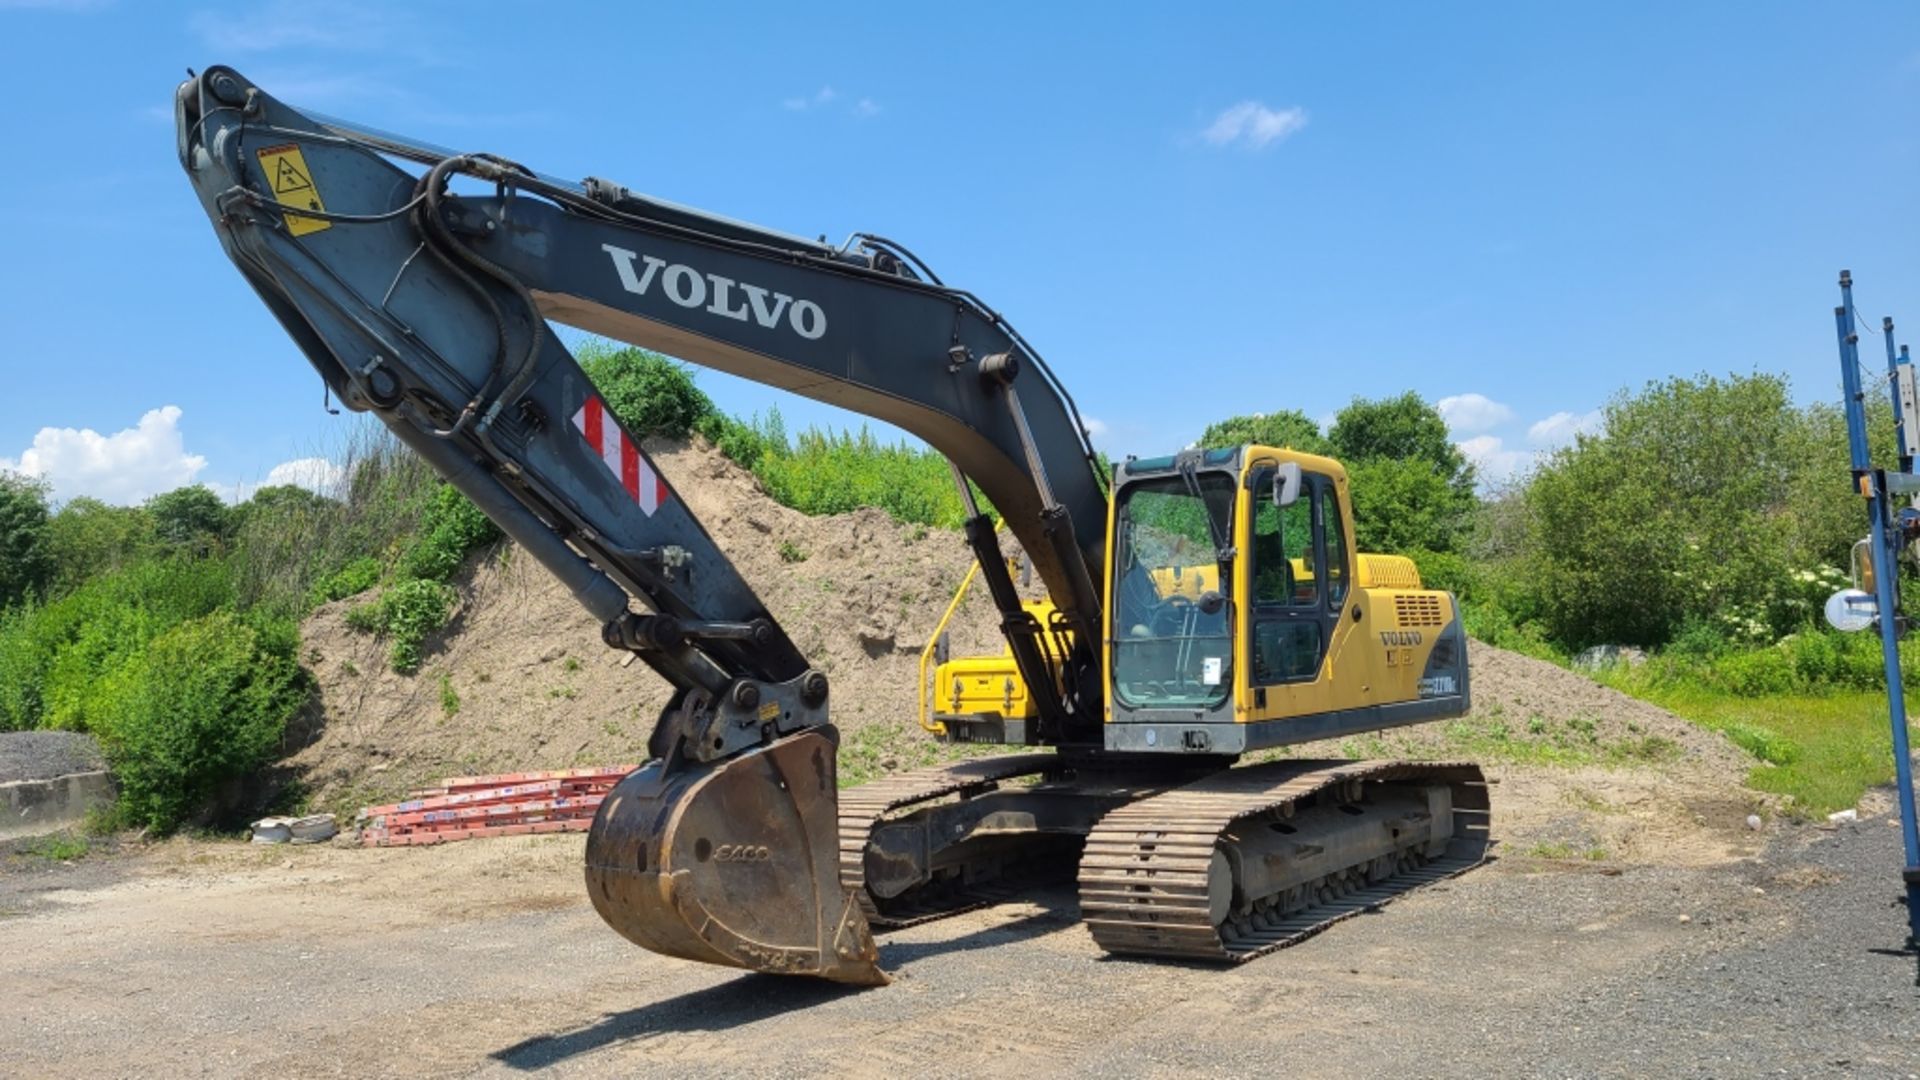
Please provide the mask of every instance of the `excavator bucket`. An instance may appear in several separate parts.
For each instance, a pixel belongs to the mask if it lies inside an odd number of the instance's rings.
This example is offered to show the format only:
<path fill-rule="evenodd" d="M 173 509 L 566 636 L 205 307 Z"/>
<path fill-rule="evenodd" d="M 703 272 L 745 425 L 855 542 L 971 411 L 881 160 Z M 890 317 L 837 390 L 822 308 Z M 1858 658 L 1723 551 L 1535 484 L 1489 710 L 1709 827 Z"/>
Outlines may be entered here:
<path fill-rule="evenodd" d="M 587 839 L 585 876 L 592 902 L 605 921 L 631 942 L 665 955 L 764 972 L 815 976 L 856 985 L 883 985 L 889 980 L 878 966 L 876 945 L 865 916 L 838 876 L 836 736 L 831 728 L 814 728 L 718 762 L 656 761 L 627 776 L 604 798 Z"/>

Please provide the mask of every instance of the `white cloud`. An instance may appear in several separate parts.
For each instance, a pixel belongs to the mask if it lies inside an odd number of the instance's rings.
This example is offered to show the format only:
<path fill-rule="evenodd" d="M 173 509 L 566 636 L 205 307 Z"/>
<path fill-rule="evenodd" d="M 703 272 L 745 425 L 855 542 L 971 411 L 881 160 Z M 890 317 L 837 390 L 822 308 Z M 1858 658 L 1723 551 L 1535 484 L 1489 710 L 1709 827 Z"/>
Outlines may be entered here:
<path fill-rule="evenodd" d="M 1306 126 L 1309 117 L 1304 109 L 1296 106 L 1279 109 L 1273 109 L 1257 101 L 1247 100 L 1225 109 L 1200 134 L 1204 141 L 1214 146 L 1241 145 L 1255 150 L 1285 139 Z"/>
<path fill-rule="evenodd" d="M 1478 393 L 1466 393 L 1440 398 L 1436 405 L 1450 432 L 1456 435 L 1471 435 L 1481 433 L 1513 419 L 1513 410 L 1504 404 L 1492 400 Z"/>
<path fill-rule="evenodd" d="M 1507 449 L 1499 436 L 1481 435 L 1456 443 L 1458 448 L 1476 468 L 1481 486 L 1497 486 L 1523 472 L 1533 464 L 1537 454 L 1531 451 Z"/>
<path fill-rule="evenodd" d="M 811 95 L 790 97 L 781 101 L 781 109 L 793 112 L 821 111 L 843 100 L 843 96 L 831 86 L 823 86 Z M 844 109 L 847 114 L 860 119 L 868 119 L 882 113 L 882 106 L 872 98 L 862 97 L 850 102 L 844 102 Z"/>
<path fill-rule="evenodd" d="M 243 482 L 218 488 L 219 493 L 231 503 L 238 504 L 252 498 L 263 487 L 293 485 L 324 496 L 339 497 L 345 478 L 345 469 L 325 458 L 311 457 L 284 462 L 271 468 L 263 482 Z"/>
<path fill-rule="evenodd" d="M 85 495 L 113 504 L 130 505 L 156 494 L 191 484 L 207 463 L 203 456 L 186 453 L 179 424 L 182 413 L 178 406 L 169 405 L 146 412 L 136 426 L 106 436 L 90 429 L 42 428 L 18 459 L 0 458 L 0 468 L 46 479 L 52 484 L 54 497 L 61 501 Z"/>
<path fill-rule="evenodd" d="M 838 97 L 838 93 L 830 86 L 823 86 L 812 95 L 788 98 L 782 102 L 782 107 L 791 111 L 803 111 L 828 105 Z"/>
<path fill-rule="evenodd" d="M 288 461 L 275 466 L 269 471 L 265 486 L 280 485 L 294 485 L 322 495 L 330 495 L 337 491 L 344 478 L 345 471 L 343 467 L 324 458 L 312 457 Z"/>
<path fill-rule="evenodd" d="M 1603 417 L 1598 409 L 1579 415 L 1565 411 L 1558 412 L 1530 426 L 1527 433 L 1528 441 L 1536 447 L 1551 449 L 1571 443 L 1578 434 L 1593 434 L 1601 429 Z"/>

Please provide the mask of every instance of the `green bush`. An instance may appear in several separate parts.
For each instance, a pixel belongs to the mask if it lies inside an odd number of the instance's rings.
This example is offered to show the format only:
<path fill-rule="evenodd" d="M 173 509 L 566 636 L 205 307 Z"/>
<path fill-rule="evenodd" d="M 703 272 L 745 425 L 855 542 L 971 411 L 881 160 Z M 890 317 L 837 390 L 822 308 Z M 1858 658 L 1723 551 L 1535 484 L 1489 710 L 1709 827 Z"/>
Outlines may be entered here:
<path fill-rule="evenodd" d="M 304 681 L 290 649 L 291 632 L 264 636 L 235 615 L 223 611 L 185 622 L 156 637 L 133 661 L 116 671 L 103 690 L 107 704 L 98 733 L 120 788 L 119 812 L 126 823 L 166 831 L 192 818 L 227 782 L 244 777 L 274 758 L 287 723 L 303 699 Z"/>
<path fill-rule="evenodd" d="M 1714 663 L 1711 669 L 1711 680 L 1730 693 L 1745 696 L 1756 696 L 1788 693 L 1800 688 L 1801 684 L 1791 655 L 1785 650 L 1777 648 L 1762 648 L 1725 656 Z"/>
<path fill-rule="evenodd" d="M 113 507 L 90 497 L 78 497 L 66 503 L 49 521 L 49 546 L 53 563 L 53 591 L 58 595 L 76 588 L 94 576 L 109 573 L 152 556 L 158 543 L 152 516 L 141 507 Z"/>
<path fill-rule="evenodd" d="M 418 534 L 402 555 L 395 570 L 400 579 L 420 579 L 443 582 L 452 579 L 469 552 L 500 538 L 500 530 L 473 503 L 451 485 L 442 484 L 434 492 L 425 509 Z"/>
<path fill-rule="evenodd" d="M 417 670 L 422 659 L 421 648 L 426 638 L 443 626 L 457 598 L 453 589 L 445 583 L 423 579 L 414 579 L 389 586 L 377 600 L 357 605 L 347 611 L 346 620 L 351 628 L 364 632 L 384 634 L 391 639 L 389 661 L 394 671 L 405 674 Z"/>
<path fill-rule="evenodd" d="M 1845 425 L 1830 406 L 1796 407 L 1783 378 L 1759 374 L 1749 376 L 1676 378 L 1617 395 L 1604 409 L 1604 429 L 1558 452 L 1535 472 L 1521 493 L 1512 538 L 1540 591 L 1548 632 L 1571 648 L 1600 642 L 1662 646 L 1695 623 L 1713 623 L 1733 643 L 1767 643 L 1816 624 L 1819 606 L 1838 583 L 1838 567 L 1865 524 L 1858 495 L 1850 490 Z M 1873 442 L 1884 461 L 1891 428 L 1884 400 L 1872 408 Z"/>
<path fill-rule="evenodd" d="M 710 414 L 701 421 L 697 428 L 698 432 L 730 459 L 750 470 L 755 470 L 767 456 L 789 453 L 789 449 L 781 417 L 777 409 L 771 411 L 769 420 L 762 422 L 756 417 L 749 421 L 744 421 L 716 412 Z"/>
<path fill-rule="evenodd" d="M 18 730 L 42 727 L 88 730 L 95 726 L 102 709 L 100 696 L 104 682 L 156 637 L 182 622 L 208 614 L 234 601 L 228 565 L 220 560 L 173 558 L 142 563 L 96 577 L 48 604 L 19 608 L 0 619 L 0 728 Z"/>
<path fill-rule="evenodd" d="M 685 366 L 658 354 L 642 349 L 589 342 L 575 353 L 580 366 L 629 433 L 637 437 L 685 438 L 715 411 L 711 400 L 694 385 L 693 375 Z"/>
<path fill-rule="evenodd" d="M 1463 602 L 1475 597 L 1479 593 L 1480 567 L 1463 556 L 1454 553 L 1414 550 L 1406 553 L 1416 564 L 1424 587 L 1451 592 Z"/>
<path fill-rule="evenodd" d="M 312 606 L 357 595 L 375 586 L 381 577 L 383 568 L 379 559 L 370 555 L 354 560 L 318 580 L 310 589 L 309 602 Z"/>
<path fill-rule="evenodd" d="M 771 497 L 788 506 L 813 515 L 843 513 L 866 507 L 878 507 L 902 522 L 958 528 L 966 517 L 945 458 L 934 452 L 905 444 L 882 445 L 864 426 L 858 434 L 805 431 L 795 439 L 790 453 L 765 455 L 754 472 Z"/>
<path fill-rule="evenodd" d="M 50 542 L 50 526 L 46 500 L 48 489 L 47 483 L 9 472 L 0 471 L 0 610 L 33 596 L 43 595 L 53 577 L 54 563 Z"/>

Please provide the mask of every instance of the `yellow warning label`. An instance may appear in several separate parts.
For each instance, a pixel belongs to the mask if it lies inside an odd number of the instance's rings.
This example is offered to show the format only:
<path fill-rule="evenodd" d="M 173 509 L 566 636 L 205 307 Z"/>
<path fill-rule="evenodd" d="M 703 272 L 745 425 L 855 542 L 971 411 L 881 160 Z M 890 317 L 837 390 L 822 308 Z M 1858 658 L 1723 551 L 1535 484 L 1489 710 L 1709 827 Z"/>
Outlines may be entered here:
<path fill-rule="evenodd" d="M 763 722 L 772 720 L 779 716 L 781 710 L 779 705 L 773 702 L 769 702 L 761 706 L 758 716 Z"/>
<path fill-rule="evenodd" d="M 300 148 L 292 143 L 260 149 L 256 154 L 264 176 L 279 203 L 286 207 L 322 211 L 326 210 Z M 285 219 L 289 233 L 296 237 L 328 229 L 331 223 L 324 220 L 288 213 Z"/>

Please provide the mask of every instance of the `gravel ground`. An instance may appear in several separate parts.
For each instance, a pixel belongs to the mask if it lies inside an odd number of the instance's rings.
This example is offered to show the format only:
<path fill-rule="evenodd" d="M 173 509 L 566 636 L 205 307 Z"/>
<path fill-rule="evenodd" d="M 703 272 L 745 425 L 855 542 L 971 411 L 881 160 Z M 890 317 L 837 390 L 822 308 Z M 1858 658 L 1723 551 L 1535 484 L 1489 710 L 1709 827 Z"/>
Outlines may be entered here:
<path fill-rule="evenodd" d="M 881 943 L 894 985 L 864 992 L 667 960 L 630 948 L 602 925 L 579 894 L 579 837 L 518 838 L 416 850 L 292 849 L 175 841 L 144 854 L 0 866 L 0 948 L 14 993 L 0 996 L 0 1071 L 28 1075 L 387 1075 L 960 1076 L 1014 1070 L 1026 1075 L 1205 1075 L 1586 1076 L 1920 1076 L 1918 960 L 1899 953 L 1898 834 L 1881 810 L 1840 831 L 1781 828 L 1758 855 L 1712 866 L 1562 863 L 1510 857 L 1272 956 L 1232 970 L 1104 958 L 1074 919 L 1073 896 L 1062 892 L 889 935 Z"/>
<path fill-rule="evenodd" d="M 97 743 L 89 736 L 79 733 L 56 731 L 27 731 L 23 732 L 0 732 L 0 783 L 45 779 L 104 768 L 104 759 Z"/>

